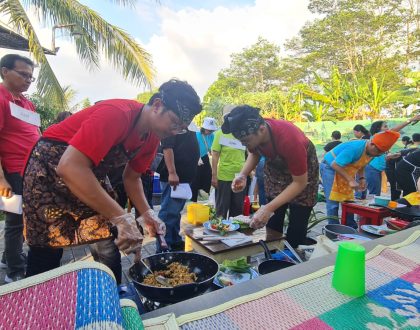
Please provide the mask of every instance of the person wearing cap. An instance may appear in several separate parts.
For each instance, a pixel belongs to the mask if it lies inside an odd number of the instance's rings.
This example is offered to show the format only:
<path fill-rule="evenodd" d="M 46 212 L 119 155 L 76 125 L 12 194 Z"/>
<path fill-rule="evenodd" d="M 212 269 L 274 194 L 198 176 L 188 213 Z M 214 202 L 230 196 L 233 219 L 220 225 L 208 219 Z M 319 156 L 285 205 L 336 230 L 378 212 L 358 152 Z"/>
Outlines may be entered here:
<path fill-rule="evenodd" d="M 366 182 L 364 173 L 364 169 L 372 159 L 381 155 L 388 151 L 398 139 L 400 134 L 394 131 L 386 131 L 375 135 L 371 140 L 355 140 L 343 143 L 337 146 L 325 155 L 321 169 L 321 175 L 325 193 L 327 210 L 327 216 L 338 216 L 339 202 L 354 200 L 354 190 L 364 190 L 366 186 Z M 353 218 L 348 218 L 348 225 L 357 228 Z M 338 223 L 338 220 L 329 219 L 329 223 Z"/>
<path fill-rule="evenodd" d="M 210 163 L 211 149 L 212 144 L 214 139 L 214 133 L 218 128 L 215 119 L 210 117 L 204 117 L 203 123 L 199 132 L 196 132 L 196 136 L 199 146 L 200 154 L 200 158 L 198 162 L 198 167 L 196 175 L 192 183 L 192 201 L 197 202 L 198 197 L 198 193 L 200 189 L 208 193 L 210 193 L 212 172 Z"/>
<path fill-rule="evenodd" d="M 171 251 L 184 251 L 185 244 L 179 234 L 180 230 L 181 214 L 186 202 L 189 197 L 177 198 L 172 197 L 172 191 L 176 191 L 179 184 L 188 184 L 190 185 L 196 173 L 199 156 L 199 151 L 198 142 L 195 134 L 198 129 L 193 122 L 188 126 L 188 131 L 184 134 L 179 134 L 166 138 L 161 141 L 161 147 L 163 151 L 164 159 L 164 166 L 159 170 L 160 178 L 160 184 L 162 193 L 161 200 L 161 207 L 158 216 L 166 224 L 166 230 L 165 239 Z M 161 246 L 157 241 L 157 253 L 161 252 Z"/>
<path fill-rule="evenodd" d="M 382 180 L 382 174 L 386 169 L 386 162 L 400 157 L 400 153 L 389 153 L 386 155 L 384 154 L 379 157 L 374 158 L 366 167 L 365 169 L 367 188 L 370 194 L 377 195 L 379 196 L 381 194 Z M 412 118 L 390 129 L 386 121 L 377 121 L 373 122 L 371 126 L 370 131 L 372 137 L 377 133 L 386 131 L 390 130 L 398 132 L 409 124 L 413 124 L 417 123 L 420 119 L 420 115 L 417 115 Z"/>
<path fill-rule="evenodd" d="M 319 177 L 319 167 L 315 147 L 299 128 L 288 121 L 262 118 L 259 113 L 259 109 L 246 105 L 242 105 L 234 108 L 224 119 L 222 130 L 225 134 L 232 133 L 248 150 L 248 157 L 240 173 L 232 182 L 232 189 L 235 193 L 246 188 L 246 179 L 249 174 L 257 165 L 262 155 L 266 157 L 264 172 L 266 197 L 268 203 L 260 207 L 253 216 L 250 226 L 257 229 L 266 226 L 279 232 L 283 232 L 283 228 L 286 211 L 289 211 L 289 223 L 286 236 L 290 244 L 294 247 L 304 243 L 306 237 L 308 221 L 313 207 L 316 203 Z"/>
<path fill-rule="evenodd" d="M 160 139 L 185 132 L 193 117 L 201 111 L 200 99 L 194 89 L 186 82 L 173 79 L 161 85 L 158 92 L 153 95 L 147 104 L 142 104 L 133 100 L 115 99 L 102 101 L 75 114 L 60 123 L 50 126 L 36 144 L 30 154 L 24 174 L 23 193 L 23 202 L 26 237 L 29 246 L 27 276 L 31 276 L 59 267 L 64 247 L 82 244 L 89 244 L 94 259 L 105 264 L 114 272 L 117 282 L 121 282 L 121 259 L 119 250 L 128 253 L 136 253 L 136 258 L 140 257 L 142 237 L 133 214 L 129 214 L 110 196 L 106 182 L 108 171 L 125 164 L 123 178 L 125 189 L 131 201 L 141 215 L 137 221 L 146 228 L 151 235 L 165 234 L 165 225 L 150 208 L 145 197 L 140 180 L 141 174 L 147 170 L 155 155 Z"/>
<path fill-rule="evenodd" d="M 240 141 L 235 138 L 232 133 L 225 134 L 219 129 L 215 134 L 212 146 L 212 185 L 215 189 L 215 206 L 217 215 L 226 219 L 228 214 L 233 217 L 242 214 L 243 204 L 245 195 L 245 191 L 234 193 L 231 188 L 231 185 L 236 173 L 240 173 L 245 161 L 245 148 Z M 223 109 L 223 118 L 236 106 L 232 105 L 226 105 Z"/>

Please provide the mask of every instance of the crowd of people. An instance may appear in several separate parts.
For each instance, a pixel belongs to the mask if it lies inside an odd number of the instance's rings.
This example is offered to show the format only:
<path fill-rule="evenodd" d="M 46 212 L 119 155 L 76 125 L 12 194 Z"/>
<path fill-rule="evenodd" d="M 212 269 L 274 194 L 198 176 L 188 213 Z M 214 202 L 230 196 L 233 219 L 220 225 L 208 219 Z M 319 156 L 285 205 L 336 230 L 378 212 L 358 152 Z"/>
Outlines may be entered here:
<path fill-rule="evenodd" d="M 334 131 L 320 163 L 313 143 L 296 125 L 284 120 L 262 118 L 258 108 L 247 105 L 226 105 L 223 109 L 223 122 L 220 128 L 215 118 L 205 117 L 199 130 L 192 121 L 202 108 L 199 96 L 187 82 L 174 79 L 164 82 L 146 104 L 122 99 L 104 100 L 74 114 L 61 113 L 54 124 L 42 132 L 37 124 L 35 107 L 23 94 L 35 79 L 33 75 L 34 65 L 30 59 L 10 53 L 0 60 L 2 83 L 0 87 L 0 196 L 10 198 L 13 194 L 22 195 L 23 215 L 6 212 L 5 233 L 5 249 L 1 261 L 7 269 L 6 282 L 11 282 L 59 267 L 64 248 L 87 243 L 95 260 L 104 263 L 113 271 L 117 282 L 121 281 L 121 251 L 139 258 L 144 232 L 164 237 L 172 250 L 184 250 L 184 243 L 180 234 L 181 213 L 188 199 L 197 201 L 200 190 L 210 194 L 211 187 L 215 188 L 215 206 L 217 215 L 224 218 L 241 214 L 245 196 L 255 194 L 248 191 L 250 175 L 255 175 L 257 182 L 255 193 L 261 206 L 254 214 L 250 224 L 252 228 L 269 227 L 282 233 L 286 212 L 289 219 L 286 235 L 290 244 L 295 247 L 304 242 L 311 213 L 317 201 L 320 179 L 324 188 L 328 215 L 337 216 L 339 203 L 354 198 L 354 193 L 381 194 L 382 173 L 386 170 L 394 200 L 402 188 L 403 196 L 418 190 L 420 172 L 420 134 L 414 134 L 411 139 L 404 139 L 406 148 L 397 153 L 387 153 L 398 139 L 401 128 L 420 120 L 420 114 L 391 129 L 382 121 L 374 122 L 369 130 L 358 124 L 354 128 L 355 140 L 343 142 L 340 132 Z M 159 213 L 154 212 L 151 200 L 152 171 L 159 171 L 162 195 Z M 24 236 L 29 247 L 28 257 L 22 251 Z M 136 216 L 126 210 L 128 200 L 135 209 Z M 180 198 L 176 190 L 186 186 L 188 191 Z"/>

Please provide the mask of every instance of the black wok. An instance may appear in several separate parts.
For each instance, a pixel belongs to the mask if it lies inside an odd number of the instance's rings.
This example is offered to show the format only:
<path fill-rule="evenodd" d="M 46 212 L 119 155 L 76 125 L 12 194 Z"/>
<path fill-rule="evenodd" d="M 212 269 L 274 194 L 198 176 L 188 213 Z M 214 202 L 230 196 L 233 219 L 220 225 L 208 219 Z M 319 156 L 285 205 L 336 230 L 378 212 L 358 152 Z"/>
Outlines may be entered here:
<path fill-rule="evenodd" d="M 263 275 L 266 274 L 285 268 L 295 265 L 296 264 L 288 261 L 278 260 L 272 259 L 271 254 L 266 244 L 263 240 L 260 240 L 259 243 L 264 249 L 265 256 L 266 260 L 262 262 L 258 265 L 258 270 L 259 274 Z"/>
<path fill-rule="evenodd" d="M 392 208 L 388 208 L 390 207 L 380 205 L 372 204 L 374 206 L 384 207 L 392 212 L 393 215 L 404 220 L 410 221 L 415 221 L 420 220 L 420 206 L 411 206 Z"/>
<path fill-rule="evenodd" d="M 190 271 L 195 273 L 198 280 L 194 283 L 182 285 L 174 287 L 158 287 L 147 285 L 142 283 L 146 275 L 150 273 L 142 263 L 135 263 L 129 270 L 129 274 L 135 286 L 139 293 L 149 300 L 166 304 L 174 303 L 189 299 L 202 293 L 210 287 L 215 277 L 219 270 L 219 266 L 216 261 L 209 257 L 195 253 L 179 252 L 163 252 L 142 259 L 149 266 L 152 271 L 157 271 L 166 269 L 169 264 L 173 262 L 177 262 L 188 267 Z"/>

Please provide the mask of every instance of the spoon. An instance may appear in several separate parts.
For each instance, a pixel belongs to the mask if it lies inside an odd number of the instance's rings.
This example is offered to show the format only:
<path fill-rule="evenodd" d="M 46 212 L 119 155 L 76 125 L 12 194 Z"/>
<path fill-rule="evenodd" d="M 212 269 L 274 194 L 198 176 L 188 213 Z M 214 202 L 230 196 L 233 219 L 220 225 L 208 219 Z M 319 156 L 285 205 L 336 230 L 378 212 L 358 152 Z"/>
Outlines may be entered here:
<path fill-rule="evenodd" d="M 171 287 L 173 286 L 169 283 L 169 279 L 168 279 L 161 275 L 155 275 L 154 273 L 146 263 L 145 263 L 142 258 L 140 261 L 145 267 L 152 275 L 156 280 L 158 283 L 166 287 Z"/>

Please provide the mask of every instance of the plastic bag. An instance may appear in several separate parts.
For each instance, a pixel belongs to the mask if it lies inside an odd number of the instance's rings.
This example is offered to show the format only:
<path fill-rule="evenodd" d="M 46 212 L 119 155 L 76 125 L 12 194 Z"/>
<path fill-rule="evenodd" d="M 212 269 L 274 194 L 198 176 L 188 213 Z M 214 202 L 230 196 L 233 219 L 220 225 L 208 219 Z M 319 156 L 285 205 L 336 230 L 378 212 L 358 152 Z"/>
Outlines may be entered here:
<path fill-rule="evenodd" d="M 215 206 L 215 189 L 212 188 L 210 192 L 208 203 L 210 205 Z"/>

